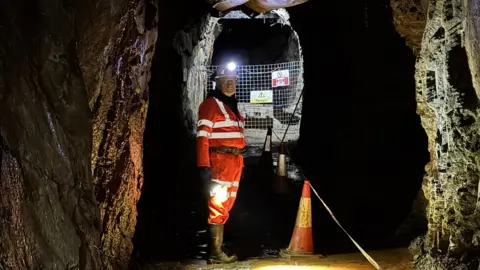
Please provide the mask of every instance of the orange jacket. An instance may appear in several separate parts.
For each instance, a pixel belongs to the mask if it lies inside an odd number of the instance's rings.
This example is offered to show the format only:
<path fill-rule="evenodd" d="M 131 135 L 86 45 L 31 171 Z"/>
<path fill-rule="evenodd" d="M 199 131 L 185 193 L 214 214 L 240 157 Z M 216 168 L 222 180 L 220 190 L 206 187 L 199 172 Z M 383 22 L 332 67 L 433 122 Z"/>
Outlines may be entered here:
<path fill-rule="evenodd" d="M 214 97 L 211 97 L 204 100 L 200 106 L 198 116 L 199 120 L 197 124 L 197 167 L 211 167 L 209 151 L 209 147 L 229 147 L 244 148 L 246 144 L 244 137 L 244 116 L 237 116 L 231 109 L 218 99 Z"/>

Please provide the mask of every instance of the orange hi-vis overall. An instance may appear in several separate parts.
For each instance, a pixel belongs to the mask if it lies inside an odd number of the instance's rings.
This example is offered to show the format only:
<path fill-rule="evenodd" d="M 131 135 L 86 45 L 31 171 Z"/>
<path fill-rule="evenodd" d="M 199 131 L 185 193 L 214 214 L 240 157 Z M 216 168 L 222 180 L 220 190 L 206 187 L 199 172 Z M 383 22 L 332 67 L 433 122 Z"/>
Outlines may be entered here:
<path fill-rule="evenodd" d="M 218 201 L 211 193 L 208 205 L 209 210 L 208 221 L 209 224 L 225 224 L 229 217 L 229 213 L 234 204 L 237 194 L 244 163 L 242 154 L 222 153 L 211 151 L 211 148 L 220 147 L 230 147 L 243 149 L 246 145 L 244 137 L 244 119 L 242 115 L 237 116 L 228 106 L 215 97 L 211 97 L 204 100 L 199 109 L 199 114 L 197 128 L 197 167 L 210 167 L 212 172 L 211 181 L 214 181 L 227 188 L 227 200 L 222 202 Z"/>

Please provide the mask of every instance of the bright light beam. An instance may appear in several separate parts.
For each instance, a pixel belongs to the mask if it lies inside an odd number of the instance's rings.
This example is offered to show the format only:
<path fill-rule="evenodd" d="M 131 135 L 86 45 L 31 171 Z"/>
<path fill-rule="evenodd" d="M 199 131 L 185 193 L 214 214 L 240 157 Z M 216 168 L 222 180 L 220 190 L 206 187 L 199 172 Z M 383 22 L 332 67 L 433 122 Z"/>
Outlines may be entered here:
<path fill-rule="evenodd" d="M 219 204 L 223 203 L 224 202 L 228 199 L 228 196 L 227 187 L 222 186 L 218 185 L 220 186 L 216 186 L 212 191 L 213 195 L 214 194 L 213 198 L 216 203 Z"/>
<path fill-rule="evenodd" d="M 231 71 L 235 70 L 236 66 L 237 65 L 233 62 L 229 62 L 231 63 L 228 63 L 227 68 Z"/>

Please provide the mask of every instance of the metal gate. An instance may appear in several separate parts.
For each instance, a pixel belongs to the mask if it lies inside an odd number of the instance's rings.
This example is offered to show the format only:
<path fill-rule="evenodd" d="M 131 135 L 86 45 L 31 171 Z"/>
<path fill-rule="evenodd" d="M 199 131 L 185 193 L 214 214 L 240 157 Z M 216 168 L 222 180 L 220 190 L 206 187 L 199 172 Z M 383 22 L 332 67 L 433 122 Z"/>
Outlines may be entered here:
<path fill-rule="evenodd" d="M 299 135 L 302 106 L 301 94 L 303 87 L 303 67 L 300 61 L 261 65 L 245 65 L 237 67 L 239 78 L 236 95 L 239 102 L 238 106 L 240 111 L 245 117 L 245 134 L 247 143 L 252 145 L 263 144 L 268 128 L 271 127 L 273 135 L 272 140 L 275 143 L 279 143 L 285 134 L 285 141 L 294 140 L 298 139 Z M 214 76 L 216 70 L 219 66 L 207 66 L 206 68 L 208 79 L 205 95 L 215 87 Z"/>

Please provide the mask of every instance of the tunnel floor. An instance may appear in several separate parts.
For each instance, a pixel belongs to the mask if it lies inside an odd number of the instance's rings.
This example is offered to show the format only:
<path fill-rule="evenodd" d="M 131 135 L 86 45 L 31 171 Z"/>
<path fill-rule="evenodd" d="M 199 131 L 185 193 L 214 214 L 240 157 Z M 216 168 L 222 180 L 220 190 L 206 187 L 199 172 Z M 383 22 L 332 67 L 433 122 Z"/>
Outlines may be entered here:
<path fill-rule="evenodd" d="M 255 264 L 259 258 L 263 261 L 285 263 L 279 254 L 280 250 L 287 247 L 290 241 L 294 227 L 303 185 L 303 181 L 289 181 L 289 189 L 287 194 L 277 194 L 273 188 L 275 181 L 272 171 L 257 165 L 259 157 L 245 157 L 244 178 L 241 182 L 237 199 L 231 213 L 230 218 L 225 226 L 224 247 L 227 252 L 232 251 L 239 257 L 240 263 Z M 176 218 L 180 219 L 174 229 L 158 233 L 170 235 L 157 244 L 154 258 L 147 261 L 136 257 L 136 268 L 144 269 L 156 265 L 168 265 L 169 263 L 160 264 L 160 262 L 172 262 L 176 265 L 206 265 L 205 256 L 208 244 L 206 217 L 206 207 L 196 199 L 188 203 Z M 312 191 L 312 215 L 314 246 L 317 253 L 327 256 L 317 262 L 347 267 L 337 269 L 373 269 L 371 268 L 351 268 L 339 263 L 343 257 L 333 257 L 339 254 L 354 253 L 358 251 L 341 229 L 334 222 Z M 403 265 L 405 260 L 410 261 L 402 250 L 397 256 L 395 252 L 382 255 L 380 259 L 384 259 L 395 264 Z M 365 250 L 394 248 L 382 244 L 374 245 L 382 241 L 379 236 L 371 235 L 372 243 L 359 243 Z M 353 259 L 359 266 L 365 263 L 366 267 L 370 264 L 360 254 L 361 258 Z M 348 259 L 358 255 L 341 255 Z M 393 268 L 397 269 L 411 269 L 409 268 Z"/>
<path fill-rule="evenodd" d="M 293 258 L 289 259 L 281 258 L 251 258 L 245 261 L 237 262 L 233 264 L 223 265 L 209 265 L 189 264 L 179 265 L 176 263 L 162 263 L 151 265 L 144 269 L 170 269 L 173 267 L 176 269 L 237 269 L 280 270 L 357 270 L 365 270 L 376 269 L 359 253 L 349 253 L 347 254 L 338 254 L 325 257 Z M 389 250 L 375 251 L 370 254 L 383 269 L 398 270 L 405 270 L 413 268 L 412 262 L 412 258 L 407 249 L 391 249 Z"/>

